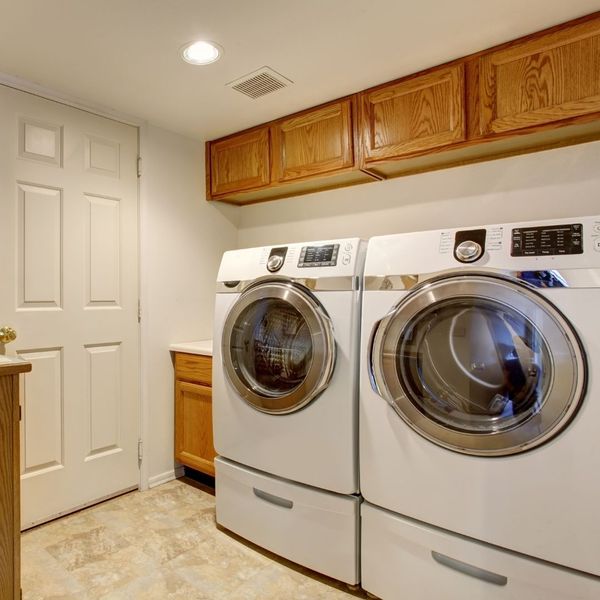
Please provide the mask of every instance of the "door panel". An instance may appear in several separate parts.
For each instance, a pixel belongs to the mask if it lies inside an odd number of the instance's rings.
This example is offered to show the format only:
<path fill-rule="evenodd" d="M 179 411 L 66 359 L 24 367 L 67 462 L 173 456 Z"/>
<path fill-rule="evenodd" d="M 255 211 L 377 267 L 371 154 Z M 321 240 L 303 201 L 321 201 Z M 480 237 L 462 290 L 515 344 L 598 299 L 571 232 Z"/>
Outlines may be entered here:
<path fill-rule="evenodd" d="M 528 127 L 543 125 L 600 111 L 600 80 L 598 73 L 600 66 L 600 22 L 594 19 L 487 54 L 480 58 L 480 110 L 481 118 L 480 131 L 481 135 L 509 132 Z"/>
<path fill-rule="evenodd" d="M 363 92 L 360 96 L 364 159 L 366 164 L 375 160 L 400 158 L 465 140 L 464 66 L 460 64 L 455 66 L 439 69 L 398 83 L 389 84 L 372 91 Z"/>
<path fill-rule="evenodd" d="M 18 339 L 0 351 L 20 355 L 33 362 L 33 371 L 22 380 L 22 523 L 26 527 L 140 484 L 137 456 L 138 425 L 137 212 L 137 128 L 11 89 L 0 86 L 0 129 L 6 134 L 0 149 L 0 233 L 5 251 L 0 256 L 3 285 L 0 291 L 0 321 L 17 329 Z"/>
<path fill-rule="evenodd" d="M 212 390 L 208 386 L 182 381 L 176 381 L 175 389 L 176 433 L 177 446 L 175 452 L 178 460 L 199 470 L 214 476 L 214 459 L 216 455 L 214 448 L 212 428 Z"/>
<path fill-rule="evenodd" d="M 256 130 L 240 134 L 210 143 L 211 194 L 216 196 L 239 191 L 263 187 L 270 183 L 270 152 L 269 129 L 267 125 Z"/>
<path fill-rule="evenodd" d="M 352 122 L 352 105 L 350 100 L 344 100 L 279 121 L 273 125 L 273 149 L 275 178 L 279 181 L 290 181 L 311 175 L 328 173 L 350 167 L 354 165 Z"/>

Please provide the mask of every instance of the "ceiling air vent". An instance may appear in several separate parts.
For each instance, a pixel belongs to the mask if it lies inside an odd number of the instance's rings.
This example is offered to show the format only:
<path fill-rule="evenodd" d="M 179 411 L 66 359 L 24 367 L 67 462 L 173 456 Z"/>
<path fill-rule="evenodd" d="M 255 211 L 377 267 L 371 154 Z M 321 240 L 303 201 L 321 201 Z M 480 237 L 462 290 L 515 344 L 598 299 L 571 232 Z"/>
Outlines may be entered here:
<path fill-rule="evenodd" d="M 255 99 L 288 86 L 294 82 L 265 66 L 236 80 L 225 85 L 253 99 Z"/>

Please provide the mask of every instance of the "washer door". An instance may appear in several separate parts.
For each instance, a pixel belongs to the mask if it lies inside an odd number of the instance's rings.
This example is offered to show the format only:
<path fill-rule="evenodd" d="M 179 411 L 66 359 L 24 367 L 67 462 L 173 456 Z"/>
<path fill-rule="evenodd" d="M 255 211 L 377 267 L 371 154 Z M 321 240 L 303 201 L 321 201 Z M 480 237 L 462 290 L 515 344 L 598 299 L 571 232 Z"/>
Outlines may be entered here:
<path fill-rule="evenodd" d="M 326 388 L 332 375 L 335 361 L 335 345 L 331 321 L 315 298 L 305 289 L 292 283 L 270 281 L 248 288 L 234 305 L 227 316 L 222 337 L 222 352 L 226 376 L 242 398 L 252 407 L 263 412 L 275 414 L 285 414 L 301 409 Z"/>
<path fill-rule="evenodd" d="M 371 376 L 374 388 L 413 429 L 436 444 L 461 453 L 484 456 L 500 456 L 518 453 L 545 443 L 562 430 L 574 415 L 583 399 L 586 380 L 586 362 L 578 336 L 562 314 L 543 297 L 518 281 L 490 275 L 465 275 L 442 278 L 426 284 L 414 291 L 377 324 L 371 342 Z"/>

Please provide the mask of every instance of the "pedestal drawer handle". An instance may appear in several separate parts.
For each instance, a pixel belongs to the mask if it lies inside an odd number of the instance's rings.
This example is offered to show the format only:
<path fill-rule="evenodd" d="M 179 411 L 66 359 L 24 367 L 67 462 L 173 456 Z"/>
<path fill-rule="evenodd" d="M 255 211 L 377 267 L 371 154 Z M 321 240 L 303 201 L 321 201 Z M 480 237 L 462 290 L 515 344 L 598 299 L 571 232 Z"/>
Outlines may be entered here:
<path fill-rule="evenodd" d="M 432 551 L 431 554 L 434 560 L 438 563 L 465 574 L 495 585 L 504 586 L 508 584 L 508 578 L 504 576 L 491 572 L 458 560 L 434 551 Z"/>
<path fill-rule="evenodd" d="M 253 489 L 254 494 L 259 498 L 270 503 L 290 510 L 293 506 L 293 501 L 277 496 L 256 488 Z"/>

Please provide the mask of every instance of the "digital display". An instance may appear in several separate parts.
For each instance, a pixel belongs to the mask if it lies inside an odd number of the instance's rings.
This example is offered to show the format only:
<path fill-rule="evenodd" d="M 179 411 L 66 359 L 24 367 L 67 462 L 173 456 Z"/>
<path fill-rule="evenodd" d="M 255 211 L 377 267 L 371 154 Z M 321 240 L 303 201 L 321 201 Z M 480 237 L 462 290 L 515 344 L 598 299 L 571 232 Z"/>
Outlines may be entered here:
<path fill-rule="evenodd" d="M 553 226 L 520 228 L 513 229 L 511 239 L 511 255 L 519 257 L 530 256 L 542 256 L 576 254 L 583 254 L 582 224 L 566 224 Z"/>
<path fill-rule="evenodd" d="M 317 246 L 307 246 L 302 248 L 298 265 L 300 267 L 314 267 L 335 266 L 337 262 L 337 258 L 339 249 L 339 244 L 327 244 L 329 245 Z"/>

